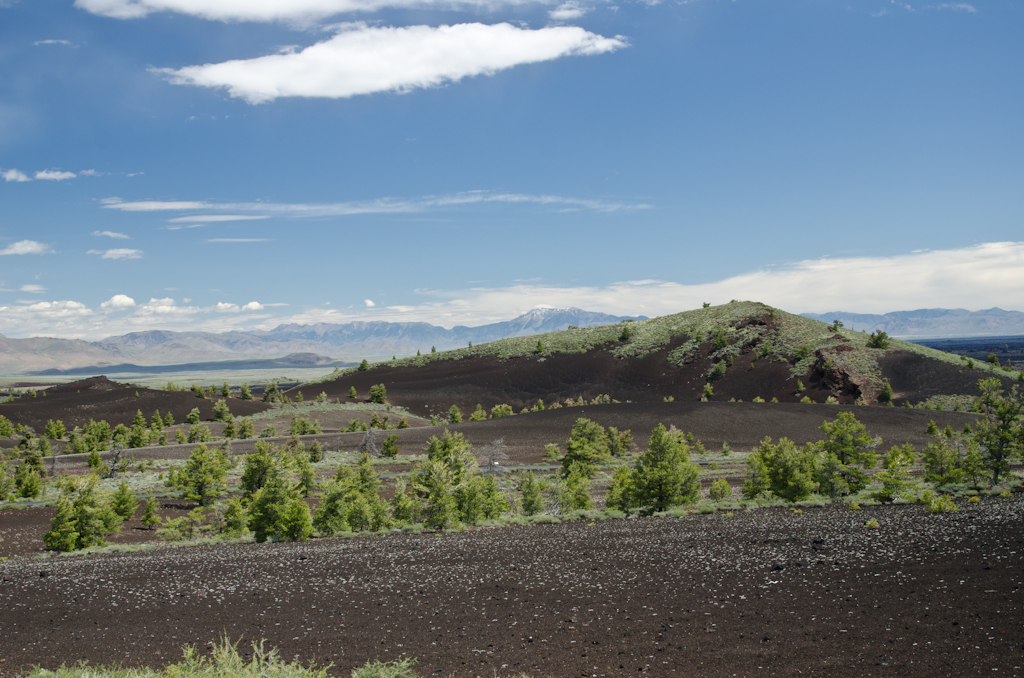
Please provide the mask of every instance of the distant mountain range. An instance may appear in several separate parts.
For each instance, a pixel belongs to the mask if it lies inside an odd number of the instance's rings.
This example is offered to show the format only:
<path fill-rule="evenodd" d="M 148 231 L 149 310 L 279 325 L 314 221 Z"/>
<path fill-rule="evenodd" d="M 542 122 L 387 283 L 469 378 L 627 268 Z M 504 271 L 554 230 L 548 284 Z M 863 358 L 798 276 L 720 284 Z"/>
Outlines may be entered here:
<path fill-rule="evenodd" d="M 396 323 L 381 321 L 360 321 L 340 324 L 282 325 L 267 331 L 237 331 L 221 333 L 156 331 L 137 332 L 93 342 L 48 338 L 10 339 L 0 335 L 0 374 L 67 373 L 99 372 L 106 368 L 137 368 L 141 366 L 186 366 L 192 369 L 201 364 L 203 369 L 224 369 L 226 365 L 206 366 L 217 361 L 292 358 L 292 366 L 324 365 L 375 357 L 414 354 L 417 350 L 428 352 L 433 347 L 443 350 L 505 338 L 564 330 L 570 326 L 587 327 L 621 322 L 625 317 L 574 309 L 542 309 L 533 310 L 512 320 L 475 327 L 458 326 L 451 329 L 420 322 Z M 294 359 L 293 354 L 315 354 Z"/>
<path fill-rule="evenodd" d="M 881 330 L 892 336 L 901 338 L 926 337 L 1006 336 L 1024 334 L 1024 313 L 996 308 L 971 312 L 964 309 L 946 309 L 936 308 L 893 312 L 882 315 L 835 312 L 820 314 L 806 313 L 802 316 L 830 323 L 838 319 L 848 328 L 870 332 Z"/>

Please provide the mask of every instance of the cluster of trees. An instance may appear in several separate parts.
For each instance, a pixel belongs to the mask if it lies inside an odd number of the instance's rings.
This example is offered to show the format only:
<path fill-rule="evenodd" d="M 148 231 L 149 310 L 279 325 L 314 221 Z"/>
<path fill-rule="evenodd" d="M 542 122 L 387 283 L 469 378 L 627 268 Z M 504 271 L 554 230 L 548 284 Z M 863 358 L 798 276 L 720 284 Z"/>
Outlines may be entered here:
<path fill-rule="evenodd" d="M 747 461 L 750 474 L 742 493 L 748 498 L 771 496 L 797 502 L 816 492 L 834 497 L 861 492 L 873 481 L 880 485 L 875 495 L 882 499 L 892 500 L 906 487 L 909 467 L 917 461 L 912 446 L 907 444 L 894 446 L 882 456 L 877 452 L 883 440 L 870 435 L 865 426 L 850 412 L 840 412 L 835 420 L 824 422 L 820 428 L 825 434 L 824 440 L 799 447 L 785 437 L 776 443 L 767 437 L 754 451 Z M 1020 418 L 1024 411 L 1024 399 L 1016 386 L 1008 393 L 1004 392 L 998 379 L 982 379 L 978 384 L 982 392 L 974 409 L 984 415 L 972 431 L 969 427 L 957 437 L 949 427 L 942 433 L 931 423 L 928 432 L 940 438 L 926 445 L 922 455 L 926 480 L 940 486 L 968 482 L 976 487 L 984 474 L 989 474 L 990 484 L 994 486 L 1009 469 L 1009 460 L 1024 453 L 1024 427 Z M 877 469 L 881 460 L 881 466 L 873 478 L 869 473 Z"/>
<path fill-rule="evenodd" d="M 518 414 L 543 411 L 547 409 L 559 409 L 563 407 L 608 404 L 618 402 L 606 394 L 601 394 L 589 400 L 581 396 L 577 399 L 569 398 L 560 403 L 556 402 L 546 406 L 543 399 L 538 399 L 534 405 L 523 407 Z M 469 416 L 469 421 L 477 421 L 513 415 L 517 414 L 511 405 L 504 403 L 493 406 L 489 412 L 479 402 L 475 409 Z M 435 416 L 431 418 L 432 424 L 436 425 L 441 421 L 449 423 L 460 423 L 465 419 L 462 410 L 453 404 L 447 412 L 439 417 Z"/>

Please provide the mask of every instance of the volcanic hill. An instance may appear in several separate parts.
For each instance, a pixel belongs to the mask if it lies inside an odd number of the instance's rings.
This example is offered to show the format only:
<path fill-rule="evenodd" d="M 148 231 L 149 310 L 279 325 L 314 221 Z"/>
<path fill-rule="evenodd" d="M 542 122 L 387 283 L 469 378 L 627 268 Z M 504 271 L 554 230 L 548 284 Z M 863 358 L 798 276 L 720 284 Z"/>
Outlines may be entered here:
<path fill-rule="evenodd" d="M 1020 374 L 888 337 L 879 348 L 870 347 L 871 334 L 834 326 L 759 303 L 735 302 L 649 319 L 501 340 L 465 348 L 376 363 L 363 371 L 356 368 L 338 370 L 319 381 L 295 388 L 308 398 L 320 392 L 345 401 L 352 386 L 363 399 L 373 384 L 385 384 L 389 402 L 423 415 L 441 412 L 455 404 L 467 414 L 479 403 L 488 409 L 505 402 L 515 410 L 534 406 L 538 399 L 551 403 L 606 395 L 617 401 L 656 402 L 671 398 L 676 400 L 751 401 L 755 398 L 785 402 L 825 402 L 830 396 L 843 403 L 878 404 L 885 399 L 886 383 L 892 391 L 891 401 L 896 405 L 946 397 L 946 405 L 978 395 L 978 379 L 996 376 L 1008 386 Z"/>

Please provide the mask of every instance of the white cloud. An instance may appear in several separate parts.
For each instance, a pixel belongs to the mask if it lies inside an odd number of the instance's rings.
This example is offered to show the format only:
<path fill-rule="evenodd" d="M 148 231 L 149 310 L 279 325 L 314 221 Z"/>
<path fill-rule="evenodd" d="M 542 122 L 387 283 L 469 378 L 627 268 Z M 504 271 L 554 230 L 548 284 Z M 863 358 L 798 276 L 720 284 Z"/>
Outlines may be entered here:
<path fill-rule="evenodd" d="M 116 248 L 105 250 L 90 250 L 86 253 L 93 255 L 98 255 L 105 259 L 117 260 L 126 259 L 137 259 L 142 257 L 143 253 L 141 250 L 124 248 Z"/>
<path fill-rule="evenodd" d="M 108 237 L 114 239 L 130 239 L 130 236 L 122 233 L 109 231 L 95 231 L 91 233 L 93 236 L 102 237 Z"/>
<path fill-rule="evenodd" d="M 602 212 L 611 212 L 652 208 L 649 204 L 573 198 L 553 195 L 534 195 L 476 190 L 446 195 L 407 199 L 395 198 L 380 198 L 375 200 L 334 203 L 213 203 L 193 201 L 125 201 L 119 198 L 108 198 L 101 201 L 103 208 L 129 212 L 149 212 L 202 210 L 249 211 L 262 214 L 251 218 L 288 217 L 292 218 L 415 213 L 431 210 L 478 205 L 501 204 L 537 205 L 556 208 L 560 211 L 588 210 Z M 174 218 L 171 222 L 199 221 L 212 221 L 208 216 Z M 189 228 L 203 225 L 203 223 L 184 227 Z"/>
<path fill-rule="evenodd" d="M 970 13 L 976 13 L 977 11 L 975 7 L 968 3 L 942 3 L 936 7 L 941 10 L 964 11 Z"/>
<path fill-rule="evenodd" d="M 540 305 L 564 308 L 571 306 L 621 315 L 641 314 L 651 316 L 668 314 L 699 307 L 703 301 L 719 304 L 734 299 L 756 300 L 793 312 L 817 312 L 844 311 L 874 313 L 934 307 L 979 309 L 995 306 L 1024 311 L 1024 242 L 999 242 L 952 250 L 924 251 L 894 256 L 872 257 L 820 258 L 743 274 L 715 282 L 693 285 L 657 280 L 626 281 L 603 286 L 559 287 L 540 285 L 518 285 L 502 288 L 475 288 L 467 290 L 422 290 L 419 294 L 433 300 L 418 305 L 390 307 L 374 314 L 375 319 L 416 319 L 452 326 L 458 324 L 475 324 L 507 319 Z"/>
<path fill-rule="evenodd" d="M 369 308 L 375 307 L 376 305 L 372 300 L 368 299 L 366 299 L 365 301 L 364 299 L 364 304 Z"/>
<path fill-rule="evenodd" d="M 20 287 L 19 291 L 23 292 L 34 293 L 42 293 L 46 291 L 46 288 L 40 285 L 34 284 L 25 284 Z"/>
<path fill-rule="evenodd" d="M 42 170 L 35 173 L 35 179 L 40 180 L 46 180 L 61 181 L 77 177 L 75 173 L 57 170 Z"/>
<path fill-rule="evenodd" d="M 75 0 L 75 6 L 95 14 L 122 19 L 140 18 L 154 12 L 177 12 L 211 20 L 230 21 L 275 21 L 308 22 L 343 13 L 358 12 L 369 12 L 391 7 L 396 8 L 460 9 L 480 8 L 485 9 L 503 5 L 527 4 L 530 0 Z"/>
<path fill-rule="evenodd" d="M 535 30 L 519 28 L 507 23 L 488 25 L 477 23 L 446 26 L 373 27 L 360 23 L 348 24 L 334 37 L 299 51 L 178 69 L 154 69 L 175 84 L 227 89 L 230 96 L 244 99 L 251 104 L 267 103 L 279 97 L 314 97 L 341 98 L 387 91 L 406 92 L 420 88 L 436 87 L 476 75 L 490 75 L 517 65 L 546 61 L 566 56 L 599 54 L 625 47 L 627 43 L 622 37 L 608 38 L 572 26 L 552 27 Z"/>
<path fill-rule="evenodd" d="M 217 238 L 213 239 L 208 239 L 207 242 L 214 243 L 247 243 L 266 242 L 270 240 L 266 238 Z"/>
<path fill-rule="evenodd" d="M 42 254 L 50 252 L 50 246 L 31 240 L 23 240 L 11 244 L 0 250 L 0 256 L 9 255 Z"/>
<path fill-rule="evenodd" d="M 66 39 L 46 39 L 33 42 L 34 46 L 51 45 L 62 45 L 76 48 L 79 46 Z"/>
<path fill-rule="evenodd" d="M 192 216 L 179 217 L 168 220 L 169 223 L 185 223 L 208 222 L 226 222 L 246 220 L 258 220 L 270 218 L 265 215 L 194 215 Z"/>
<path fill-rule="evenodd" d="M 215 307 L 216 312 L 236 312 L 240 310 L 238 304 L 218 302 Z"/>
<path fill-rule="evenodd" d="M 10 169 L 3 171 L 2 175 L 6 182 L 30 182 L 32 179 L 24 173 L 16 169 Z"/>
<path fill-rule="evenodd" d="M 108 300 L 100 304 L 100 310 L 120 310 L 134 307 L 137 303 L 131 297 L 121 294 L 116 294 Z"/>
<path fill-rule="evenodd" d="M 583 6 L 575 0 L 568 0 L 549 12 L 549 16 L 552 20 L 559 21 L 569 21 L 578 19 L 585 15 L 590 9 Z"/>
<path fill-rule="evenodd" d="M 259 311 L 264 310 L 264 306 L 256 301 L 253 301 L 248 303 L 241 307 L 241 311 Z"/>
<path fill-rule="evenodd" d="M 97 170 L 91 169 L 86 169 L 88 170 L 83 170 L 79 172 L 79 176 L 88 176 L 93 177 L 102 175 Z"/>

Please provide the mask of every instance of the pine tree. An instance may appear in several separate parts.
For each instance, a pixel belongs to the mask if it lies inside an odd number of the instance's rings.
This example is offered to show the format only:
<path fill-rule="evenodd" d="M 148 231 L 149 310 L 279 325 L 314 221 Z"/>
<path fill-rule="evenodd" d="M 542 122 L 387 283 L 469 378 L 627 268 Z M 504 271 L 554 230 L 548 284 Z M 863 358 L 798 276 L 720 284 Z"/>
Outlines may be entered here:
<path fill-rule="evenodd" d="M 384 384 L 379 384 L 370 387 L 370 400 L 372 403 L 383 404 L 387 401 L 387 392 Z"/>
<path fill-rule="evenodd" d="M 170 427 L 175 425 L 175 421 L 172 413 L 168 412 L 165 418 L 165 426 Z"/>
<path fill-rule="evenodd" d="M 151 496 L 147 500 L 144 505 L 142 518 L 140 522 L 148 529 L 152 529 L 154 525 L 158 524 L 160 522 L 160 518 L 156 515 L 157 503 L 155 498 Z"/>
<path fill-rule="evenodd" d="M 182 498 L 191 501 L 196 501 L 202 506 L 206 506 L 212 503 L 226 492 L 226 486 L 225 481 L 229 464 L 220 450 L 208 450 L 205 444 L 200 444 L 191 454 L 183 469 L 175 475 L 175 485 L 182 490 Z"/>
<path fill-rule="evenodd" d="M 349 392 L 348 397 L 352 399 L 356 399 L 358 396 L 355 386 L 351 386 Z"/>
<path fill-rule="evenodd" d="M 369 365 L 368 360 L 364 358 L 361 362 L 358 367 L 358 371 L 366 371 L 369 369 Z"/>
<path fill-rule="evenodd" d="M 648 450 L 638 458 L 634 472 L 634 498 L 638 507 L 645 507 L 652 512 L 663 511 L 672 506 L 696 502 L 699 497 L 699 469 L 691 463 L 685 441 L 667 431 L 660 423 L 652 433 Z"/>
<path fill-rule="evenodd" d="M 381 457 L 391 459 L 396 459 L 399 452 L 399 447 L 397 443 L 398 439 L 398 435 L 394 434 L 387 437 L 383 442 L 381 452 Z"/>
<path fill-rule="evenodd" d="M 240 400 L 252 400 L 253 398 L 250 388 L 247 382 L 242 385 L 240 392 Z"/>
<path fill-rule="evenodd" d="M 578 418 L 571 431 L 567 446 L 567 452 L 562 461 L 562 476 L 567 477 L 573 464 L 578 464 L 589 477 L 593 475 L 598 464 L 610 458 L 607 439 L 606 430 L 600 425 L 586 418 Z"/>
<path fill-rule="evenodd" d="M 410 428 L 410 426 L 405 416 L 402 416 L 396 428 L 400 430 Z"/>
<path fill-rule="evenodd" d="M 225 381 L 222 386 L 221 393 L 222 397 L 226 399 L 230 397 L 230 390 L 227 382 Z"/>
<path fill-rule="evenodd" d="M 469 421 L 480 421 L 485 420 L 488 418 L 486 410 L 483 409 L 482 405 L 478 403 L 475 410 L 470 416 Z"/>
<path fill-rule="evenodd" d="M 186 418 L 186 422 L 190 424 L 196 424 L 200 423 L 200 412 L 198 408 L 193 408 L 189 413 Z"/>
<path fill-rule="evenodd" d="M 451 423 L 461 423 L 463 419 L 461 410 L 455 405 L 452 405 L 448 412 L 448 418 Z"/>
<path fill-rule="evenodd" d="M 537 479 L 532 471 L 529 471 L 519 485 L 519 489 L 522 495 L 521 503 L 523 512 L 527 515 L 535 515 L 543 511 L 544 503 L 542 492 L 542 484 Z"/>
<path fill-rule="evenodd" d="M 139 501 L 129 487 L 126 481 L 122 481 L 111 499 L 111 508 L 121 519 L 126 521 L 131 519 L 134 515 L 139 505 Z"/>

